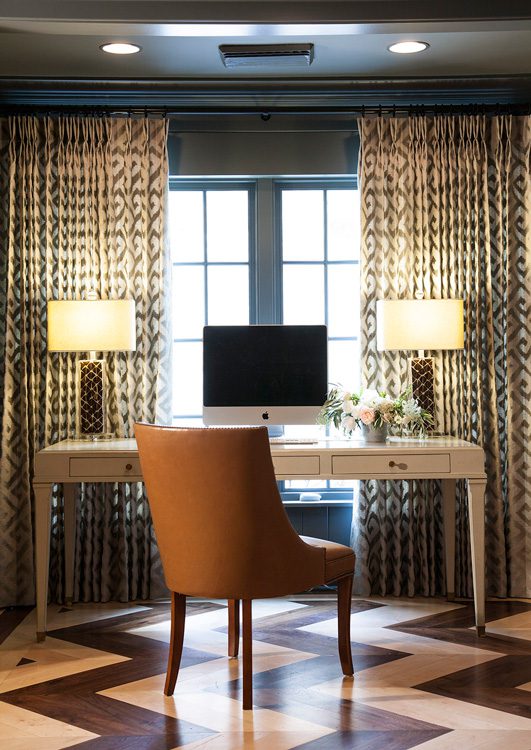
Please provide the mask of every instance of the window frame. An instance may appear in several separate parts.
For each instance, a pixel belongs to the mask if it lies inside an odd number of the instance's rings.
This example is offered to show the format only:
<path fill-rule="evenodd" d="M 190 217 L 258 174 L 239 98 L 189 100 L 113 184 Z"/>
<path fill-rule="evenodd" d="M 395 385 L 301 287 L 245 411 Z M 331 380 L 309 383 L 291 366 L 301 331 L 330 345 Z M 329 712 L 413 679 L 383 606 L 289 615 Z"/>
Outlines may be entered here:
<path fill-rule="evenodd" d="M 256 180 L 216 179 L 203 179 L 169 178 L 169 191 L 197 191 L 203 193 L 203 261 L 175 262 L 171 256 L 172 277 L 175 266 L 203 267 L 204 289 L 204 319 L 208 325 L 208 268 L 215 266 L 230 266 L 249 265 L 249 322 L 254 324 L 256 313 L 256 294 L 252 280 L 256 274 L 256 233 L 255 229 L 256 197 Z M 246 190 L 249 195 L 248 209 L 249 245 L 249 251 L 248 262 L 238 261 L 208 261 L 208 245 L 206 207 L 206 196 L 207 192 L 217 190 L 222 191 L 235 190 Z M 197 420 L 202 418 L 202 414 L 174 414 L 172 408 L 172 423 L 176 420 Z M 172 345 L 182 343 L 202 343 L 202 338 L 182 338 L 172 335 Z"/>
<path fill-rule="evenodd" d="M 328 325 L 328 265 L 355 265 L 360 266 L 360 259 L 356 260 L 328 260 L 328 251 L 326 190 L 351 189 L 358 190 L 358 182 L 356 177 L 351 178 L 335 178 L 331 180 L 324 180 L 320 178 L 300 180 L 294 178 L 287 180 L 273 180 L 274 187 L 275 215 L 277 219 L 275 231 L 275 244 L 277 261 L 279 265 L 277 274 L 281 285 L 283 276 L 282 267 L 284 263 L 288 265 L 324 265 L 324 291 L 325 325 Z M 282 190 L 303 190 L 315 189 L 324 191 L 325 204 L 324 217 L 324 234 L 323 241 L 324 253 L 323 260 L 307 261 L 284 261 L 282 255 Z M 357 340 L 357 337 L 328 336 L 328 340 Z M 283 322 L 283 291 L 281 287 L 280 292 L 280 318 Z"/>

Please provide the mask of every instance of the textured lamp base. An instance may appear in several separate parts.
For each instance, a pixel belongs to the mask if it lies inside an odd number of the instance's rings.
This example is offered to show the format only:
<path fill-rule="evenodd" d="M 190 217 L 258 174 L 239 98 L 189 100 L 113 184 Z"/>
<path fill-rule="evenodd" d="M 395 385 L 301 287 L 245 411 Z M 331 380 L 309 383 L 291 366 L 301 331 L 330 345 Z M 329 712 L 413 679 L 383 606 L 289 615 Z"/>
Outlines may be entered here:
<path fill-rule="evenodd" d="M 113 436 L 105 432 L 105 401 L 104 378 L 104 360 L 79 360 L 79 408 L 78 439 L 94 440 L 109 439 Z"/>
<path fill-rule="evenodd" d="M 433 371 L 433 358 L 429 357 L 418 357 L 410 359 L 410 365 L 412 389 L 412 395 L 418 402 L 422 409 L 430 413 L 435 420 L 434 372 Z"/>

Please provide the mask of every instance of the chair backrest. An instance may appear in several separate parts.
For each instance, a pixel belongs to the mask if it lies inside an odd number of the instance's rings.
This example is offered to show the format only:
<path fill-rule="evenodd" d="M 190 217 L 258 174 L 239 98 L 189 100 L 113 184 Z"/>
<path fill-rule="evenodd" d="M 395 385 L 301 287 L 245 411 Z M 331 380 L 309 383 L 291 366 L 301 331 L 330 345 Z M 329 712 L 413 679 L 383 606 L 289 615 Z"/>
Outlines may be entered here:
<path fill-rule="evenodd" d="M 171 590 L 182 594 L 218 598 L 247 599 L 283 595 L 305 590 L 325 581 L 325 549 L 308 546 L 302 541 L 292 527 L 283 507 L 276 483 L 266 428 L 174 428 L 136 423 L 135 430 L 142 470 L 167 584 Z"/>

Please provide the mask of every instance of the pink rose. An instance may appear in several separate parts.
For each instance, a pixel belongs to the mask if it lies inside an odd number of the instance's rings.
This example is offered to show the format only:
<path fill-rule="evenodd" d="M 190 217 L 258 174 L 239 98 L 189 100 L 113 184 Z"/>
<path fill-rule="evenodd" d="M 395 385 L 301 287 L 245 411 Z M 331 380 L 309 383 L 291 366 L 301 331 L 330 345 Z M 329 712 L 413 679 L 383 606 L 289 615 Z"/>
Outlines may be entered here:
<path fill-rule="evenodd" d="M 361 407 L 359 411 L 359 417 L 364 425 L 369 425 L 373 423 L 375 419 L 375 410 L 371 408 L 367 407 Z"/>

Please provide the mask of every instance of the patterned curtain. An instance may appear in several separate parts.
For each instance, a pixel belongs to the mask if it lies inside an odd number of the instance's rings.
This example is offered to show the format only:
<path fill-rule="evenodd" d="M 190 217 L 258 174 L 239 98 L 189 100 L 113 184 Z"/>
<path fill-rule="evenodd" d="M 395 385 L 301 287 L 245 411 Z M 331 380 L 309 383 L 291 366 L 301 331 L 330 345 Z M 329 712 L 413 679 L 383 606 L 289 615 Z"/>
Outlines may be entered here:
<path fill-rule="evenodd" d="M 76 360 L 79 355 L 46 352 L 46 304 L 48 299 L 82 299 L 92 287 L 100 298 L 132 298 L 136 301 L 137 351 L 107 354 L 109 427 L 118 436 L 131 437 L 135 420 L 169 421 L 171 406 L 171 337 L 168 308 L 170 275 L 164 250 L 167 181 L 166 122 L 148 119 L 60 118 L 13 117 L 0 120 L 0 259 L 0 422 L 1 426 L 0 531 L 0 602 L 5 605 L 34 602 L 31 482 L 35 452 L 46 445 L 75 434 L 76 394 Z M 77 499 L 75 599 L 102 601 L 154 597 L 163 590 L 161 570 L 142 484 L 80 485 Z M 56 488 L 52 502 L 51 599 L 63 599 L 63 535 L 61 486 Z"/>
<path fill-rule="evenodd" d="M 487 592 L 494 596 L 531 596 L 531 516 L 530 353 L 531 327 L 529 298 L 531 246 L 530 221 L 531 200 L 530 179 L 531 117 L 506 116 L 411 116 L 407 118 L 362 118 L 359 123 L 361 139 L 360 171 L 362 217 L 361 346 L 364 385 L 398 392 L 407 382 L 407 352 L 376 352 L 376 299 L 413 297 L 418 290 L 427 298 L 463 297 L 465 304 L 465 351 L 434 353 L 439 427 L 446 433 L 480 444 L 485 448 L 488 480 L 486 507 Z M 358 589 L 361 593 L 430 595 L 442 592 L 442 513 L 438 483 L 414 482 L 395 483 L 368 482 L 363 486 L 352 533 L 359 558 Z M 459 487 L 457 506 L 456 594 L 471 595 L 470 556 L 465 488 Z"/>

